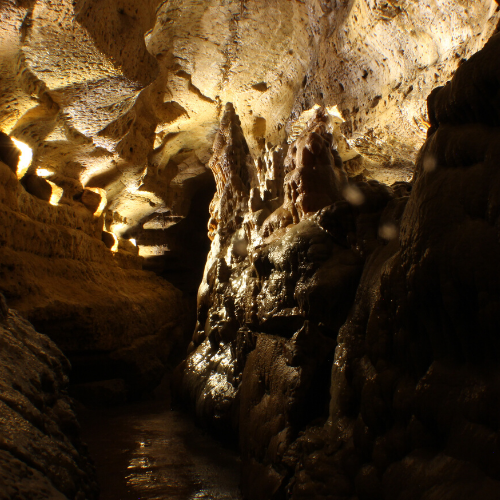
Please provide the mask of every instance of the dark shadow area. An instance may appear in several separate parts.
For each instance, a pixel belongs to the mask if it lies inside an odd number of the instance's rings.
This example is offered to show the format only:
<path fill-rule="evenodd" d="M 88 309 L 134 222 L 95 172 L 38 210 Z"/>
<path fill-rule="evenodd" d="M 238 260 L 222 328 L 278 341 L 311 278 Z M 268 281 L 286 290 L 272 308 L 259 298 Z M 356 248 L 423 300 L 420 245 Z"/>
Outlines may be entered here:
<path fill-rule="evenodd" d="M 235 500 L 241 499 L 239 491 L 240 460 L 235 452 L 216 441 L 196 426 L 190 416 L 170 409 L 168 394 L 163 394 L 163 401 L 150 401 L 91 411 L 81 408 L 78 415 L 83 437 L 95 462 L 101 493 L 100 500 L 120 500 L 153 499 L 186 500 L 190 499 Z"/>
<path fill-rule="evenodd" d="M 197 291 L 202 279 L 205 264 L 210 247 L 210 241 L 207 234 L 207 225 L 209 218 L 209 204 L 216 190 L 215 182 L 211 173 L 207 172 L 203 179 L 194 189 L 188 214 L 185 218 L 165 229 L 143 229 L 137 237 L 137 245 L 151 246 L 155 245 L 164 249 L 164 254 L 145 258 L 143 269 L 153 271 L 188 295 L 196 297 Z"/>
<path fill-rule="evenodd" d="M 0 131 L 0 160 L 8 166 L 14 173 L 16 172 L 20 154 L 20 151 L 16 148 L 14 144 L 8 135 Z"/>

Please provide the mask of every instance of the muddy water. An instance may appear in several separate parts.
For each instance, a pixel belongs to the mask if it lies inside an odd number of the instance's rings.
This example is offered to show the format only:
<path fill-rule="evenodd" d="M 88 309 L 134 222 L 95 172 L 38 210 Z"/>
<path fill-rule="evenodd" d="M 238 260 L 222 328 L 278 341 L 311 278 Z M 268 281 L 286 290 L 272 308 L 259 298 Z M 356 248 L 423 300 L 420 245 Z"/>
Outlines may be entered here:
<path fill-rule="evenodd" d="M 83 436 L 88 445 L 90 453 L 96 464 L 101 490 L 101 500 L 194 500 L 198 499 L 223 500 L 241 500 L 238 488 L 239 478 L 239 460 L 236 454 L 213 439 L 197 427 L 187 415 L 170 410 L 166 405 L 150 402 L 103 410 L 83 411 L 79 415 Z"/>

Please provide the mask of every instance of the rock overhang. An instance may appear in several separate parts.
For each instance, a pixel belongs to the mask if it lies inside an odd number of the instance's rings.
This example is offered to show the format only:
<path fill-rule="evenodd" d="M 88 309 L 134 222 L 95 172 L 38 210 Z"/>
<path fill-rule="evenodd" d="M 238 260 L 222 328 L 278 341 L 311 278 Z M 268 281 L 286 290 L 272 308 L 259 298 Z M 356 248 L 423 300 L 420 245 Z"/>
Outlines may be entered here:
<path fill-rule="evenodd" d="M 0 107 L 0 129 L 30 146 L 34 157 L 28 173 L 46 172 L 45 179 L 64 189 L 59 203 L 79 203 L 84 188 L 100 188 L 106 192 L 106 229 L 126 238 L 157 213 L 168 212 L 171 217 L 186 217 L 192 190 L 185 188 L 186 182 L 207 172 L 212 145 L 226 101 L 234 104 L 253 160 L 257 163 L 274 147 L 283 145 L 293 133 L 293 126 L 304 112 L 318 105 L 337 109 L 343 121 L 338 134 L 343 136 L 344 160 L 348 175 L 390 183 L 411 178 L 416 152 L 423 142 L 429 123 L 424 102 L 431 89 L 449 80 L 461 61 L 480 49 L 494 29 L 498 18 L 494 1 L 448 3 L 439 6 L 409 1 L 329 3 L 310 0 L 303 2 L 208 2 L 199 0 L 161 2 L 128 0 L 109 2 L 60 0 L 56 1 L 7 2 L 1 7 L 3 20 L 1 62 L 3 73 Z"/>

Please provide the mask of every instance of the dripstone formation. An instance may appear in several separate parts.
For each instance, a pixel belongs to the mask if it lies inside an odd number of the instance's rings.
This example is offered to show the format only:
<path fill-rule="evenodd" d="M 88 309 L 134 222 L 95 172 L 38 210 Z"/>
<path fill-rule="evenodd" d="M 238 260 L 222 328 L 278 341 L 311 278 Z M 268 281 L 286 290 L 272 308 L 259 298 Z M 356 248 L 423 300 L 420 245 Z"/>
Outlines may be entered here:
<path fill-rule="evenodd" d="M 227 433 L 229 428 L 238 435 L 243 461 L 243 492 L 250 499 L 436 499 L 497 498 L 500 489 L 499 432 L 500 281 L 498 211 L 500 122 L 498 58 L 500 54 L 500 35 L 494 36 L 482 51 L 461 66 L 450 83 L 433 91 L 428 102 L 431 127 L 418 159 L 413 180 L 387 186 L 376 181 L 360 182 L 347 179 L 327 117 L 320 109 L 285 153 L 273 155 L 271 169 L 263 166 L 252 180 L 252 166 L 234 108 L 227 105 L 210 165 L 224 190 L 213 199 L 210 230 L 213 240 L 198 298 L 198 322 L 188 358 L 183 367 L 183 389 L 190 395 L 199 419 Z"/>
<path fill-rule="evenodd" d="M 242 488 L 245 499 L 418 500 L 497 499 L 500 490 L 499 287 L 500 145 L 499 0 L 449 2 L 346 0 L 228 0 L 0 0 L 0 290 L 12 310 L 1 304 L 2 384 L 0 476 L 11 498 L 94 498 L 97 492 L 66 391 L 69 359 L 72 394 L 86 405 L 118 404 L 150 394 L 175 364 L 178 395 L 190 405 L 202 424 L 240 445 L 242 460 Z"/>

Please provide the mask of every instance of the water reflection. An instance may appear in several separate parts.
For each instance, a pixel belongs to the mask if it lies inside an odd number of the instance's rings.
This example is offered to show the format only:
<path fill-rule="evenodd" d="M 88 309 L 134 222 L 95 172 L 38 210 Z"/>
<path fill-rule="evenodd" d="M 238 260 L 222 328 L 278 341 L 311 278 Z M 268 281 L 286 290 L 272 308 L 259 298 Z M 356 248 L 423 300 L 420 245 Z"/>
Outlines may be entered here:
<path fill-rule="evenodd" d="M 105 410 L 85 411 L 80 416 L 84 438 L 88 442 L 90 452 L 96 463 L 101 489 L 101 500 L 191 500 L 200 499 L 223 500 L 241 500 L 238 488 L 239 478 L 239 459 L 234 452 L 225 448 L 202 431 L 185 415 L 151 403 L 135 405 Z"/>

